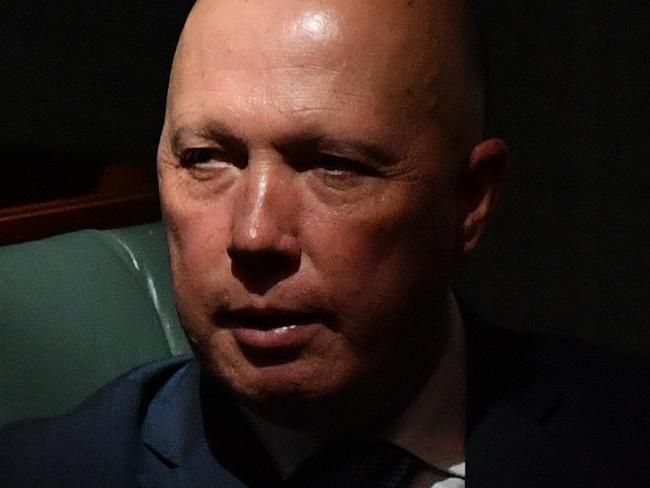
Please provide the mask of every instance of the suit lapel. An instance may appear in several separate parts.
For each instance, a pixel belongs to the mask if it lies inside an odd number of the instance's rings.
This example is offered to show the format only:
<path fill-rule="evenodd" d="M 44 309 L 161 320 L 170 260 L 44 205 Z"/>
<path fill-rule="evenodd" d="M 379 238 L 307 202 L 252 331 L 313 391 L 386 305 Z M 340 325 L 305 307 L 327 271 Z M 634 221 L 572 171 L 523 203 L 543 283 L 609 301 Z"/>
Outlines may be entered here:
<path fill-rule="evenodd" d="M 151 401 L 143 422 L 142 433 L 143 451 L 142 462 L 137 477 L 143 487 L 161 487 L 229 486 L 240 488 L 245 486 L 237 481 L 215 461 L 205 438 L 202 417 L 200 394 L 200 372 L 196 361 L 190 361 L 187 366 L 178 371 L 161 389 Z"/>
<path fill-rule="evenodd" d="M 550 371 L 554 360 L 552 347 L 546 347 L 550 339 L 518 334 L 484 324 L 477 317 L 463 310 L 466 327 L 468 359 L 467 380 L 468 402 L 468 435 L 466 447 L 467 477 L 468 486 L 487 487 L 515 486 L 564 487 L 589 487 L 589 446 L 579 445 L 575 452 L 562 448 L 564 441 L 558 443 L 558 435 L 564 435 L 572 429 L 566 425 L 569 409 L 566 385 L 559 381 L 557 371 Z"/>
<path fill-rule="evenodd" d="M 143 422 L 142 433 L 142 462 L 136 476 L 143 488 L 190 487 L 217 486 L 231 488 L 242 488 L 259 486 L 272 487 L 277 479 L 277 475 L 267 455 L 253 435 L 239 410 L 220 386 L 204 377 L 196 361 L 191 361 L 165 384 L 151 401 Z"/>
<path fill-rule="evenodd" d="M 513 411 L 534 423 L 544 420 L 548 420 L 561 404 L 563 399 L 557 390 L 544 377 L 544 371 L 539 371 L 530 348 L 535 339 L 486 324 L 464 307 L 463 316 L 466 331 L 467 351 L 468 430 L 470 434 L 496 406 L 505 401 L 510 403 Z"/>

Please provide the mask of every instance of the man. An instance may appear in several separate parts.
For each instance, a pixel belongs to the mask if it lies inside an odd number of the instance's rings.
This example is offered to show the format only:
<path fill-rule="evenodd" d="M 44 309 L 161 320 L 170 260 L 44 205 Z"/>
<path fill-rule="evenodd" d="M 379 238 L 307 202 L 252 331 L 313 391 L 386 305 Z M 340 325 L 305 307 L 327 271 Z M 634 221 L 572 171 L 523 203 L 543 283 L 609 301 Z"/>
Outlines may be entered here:
<path fill-rule="evenodd" d="M 499 197 L 507 164 L 505 143 L 484 137 L 484 83 L 476 30 L 468 4 L 460 0 L 311 0 L 200 0 L 187 21 L 175 58 L 158 158 L 160 186 L 179 313 L 196 356 L 142 367 L 109 385 L 67 417 L 18 424 L 3 432 L 0 481 L 9 486 L 368 486 L 466 486 L 507 486 L 644 486 L 648 419 L 638 385 L 575 347 L 556 347 L 543 340 L 533 342 L 488 328 L 460 307 L 448 284 L 454 265 L 475 247 Z"/>

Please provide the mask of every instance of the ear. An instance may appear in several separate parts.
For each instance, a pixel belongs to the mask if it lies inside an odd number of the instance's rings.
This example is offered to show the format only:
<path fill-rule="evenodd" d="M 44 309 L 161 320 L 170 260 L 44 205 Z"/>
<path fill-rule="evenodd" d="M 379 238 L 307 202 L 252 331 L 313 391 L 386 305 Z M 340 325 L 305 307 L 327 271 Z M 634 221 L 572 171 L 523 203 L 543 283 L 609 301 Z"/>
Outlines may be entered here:
<path fill-rule="evenodd" d="M 463 257 L 474 250 L 494 211 L 504 188 L 509 168 L 509 156 L 506 144 L 501 139 L 489 139 L 478 144 L 472 151 L 469 162 L 460 175 L 457 195 L 458 203 L 458 251 L 459 257 Z"/>

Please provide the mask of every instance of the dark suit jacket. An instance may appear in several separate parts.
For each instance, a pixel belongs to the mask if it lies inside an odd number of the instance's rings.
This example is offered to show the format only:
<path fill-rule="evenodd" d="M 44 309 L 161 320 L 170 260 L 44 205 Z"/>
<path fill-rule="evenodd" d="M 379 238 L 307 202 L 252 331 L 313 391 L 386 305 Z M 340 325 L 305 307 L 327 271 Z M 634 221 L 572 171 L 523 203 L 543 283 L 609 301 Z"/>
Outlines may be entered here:
<path fill-rule="evenodd" d="M 468 487 L 581 487 L 650 487 L 650 425 L 648 389 L 642 369 L 603 360 L 603 356 L 583 346 L 547 338 L 522 336 L 476 324 L 472 319 L 468 328 L 468 416 L 469 430 L 466 455 Z M 268 457 L 221 386 L 204 377 L 194 359 L 182 357 L 146 365 L 124 375 L 96 393 L 73 412 L 60 417 L 17 422 L 0 430 L 0 487 L 40 486 L 47 487 L 141 486 L 146 487 L 197 486 L 232 487 L 279 487 L 279 478 Z"/>

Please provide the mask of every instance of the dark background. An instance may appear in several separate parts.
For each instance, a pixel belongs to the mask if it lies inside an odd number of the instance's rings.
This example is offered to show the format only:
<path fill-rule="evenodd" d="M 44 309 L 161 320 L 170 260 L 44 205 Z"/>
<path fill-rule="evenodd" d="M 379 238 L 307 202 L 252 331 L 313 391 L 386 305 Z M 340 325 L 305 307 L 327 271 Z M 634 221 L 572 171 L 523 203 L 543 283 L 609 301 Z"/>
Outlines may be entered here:
<path fill-rule="evenodd" d="M 168 73 L 176 42 L 185 16 L 192 4 L 191 0 L 65 0 L 46 2 L 39 0 L 0 0 L 0 161 L 4 176 L 0 180 L 0 206 L 32 200 L 40 200 L 92 191 L 98 183 L 102 168 L 117 160 L 128 160 L 151 166 L 155 160 L 155 151 L 162 122 Z"/>
<path fill-rule="evenodd" d="M 647 212 L 650 183 L 649 157 L 650 71 L 650 4 L 647 0 L 599 1 L 554 1 L 490 0 L 480 3 L 491 60 L 490 131 L 508 140 L 514 161 L 508 192 L 495 222 L 477 254 L 470 258 L 455 280 L 465 299 L 490 319 L 515 328 L 573 334 L 622 351 L 650 351 L 650 284 L 650 235 Z M 113 160 L 129 160 L 153 166 L 169 66 L 189 0 L 144 1 L 72 0 L 54 2 L 5 0 L 0 5 L 0 206 L 92 191 L 104 167 Z"/>
<path fill-rule="evenodd" d="M 492 76 L 490 101 L 491 131 L 505 138 L 511 147 L 513 163 L 510 187 L 494 226 L 458 281 L 468 300 L 493 319 L 520 328 L 575 334 L 618 350 L 650 352 L 650 232 L 648 214 L 650 190 L 650 2 L 639 0 L 606 1 L 594 0 L 497 1 L 484 2 L 483 14 L 487 33 Z"/>

